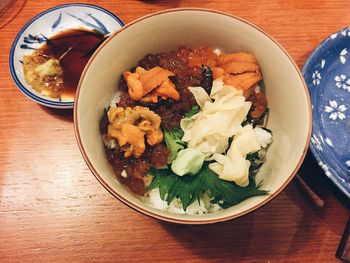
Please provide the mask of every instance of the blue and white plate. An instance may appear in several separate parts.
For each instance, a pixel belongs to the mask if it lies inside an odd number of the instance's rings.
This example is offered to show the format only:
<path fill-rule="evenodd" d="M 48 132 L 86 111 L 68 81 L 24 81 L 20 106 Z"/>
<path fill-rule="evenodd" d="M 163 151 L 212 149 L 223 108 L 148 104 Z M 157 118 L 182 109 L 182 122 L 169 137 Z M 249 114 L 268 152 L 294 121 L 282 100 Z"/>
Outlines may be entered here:
<path fill-rule="evenodd" d="M 57 108 L 73 108 L 74 99 L 66 100 L 53 99 L 43 95 L 35 90 L 25 82 L 22 61 L 24 55 L 30 53 L 41 45 L 51 36 L 68 29 L 79 28 L 83 27 L 92 30 L 97 30 L 105 35 L 109 35 L 123 26 L 124 24 L 117 16 L 105 9 L 94 5 L 84 4 L 67 4 L 54 7 L 39 14 L 30 20 L 19 32 L 14 41 L 10 51 L 9 62 L 11 75 L 19 89 L 29 98 L 40 104 L 50 107 Z"/>
<path fill-rule="evenodd" d="M 310 147 L 315 157 L 327 176 L 329 177 L 344 194 L 350 198 L 350 26 L 331 35 L 316 48 L 306 62 L 303 68 L 303 74 L 309 89 L 313 110 L 313 129 Z"/>

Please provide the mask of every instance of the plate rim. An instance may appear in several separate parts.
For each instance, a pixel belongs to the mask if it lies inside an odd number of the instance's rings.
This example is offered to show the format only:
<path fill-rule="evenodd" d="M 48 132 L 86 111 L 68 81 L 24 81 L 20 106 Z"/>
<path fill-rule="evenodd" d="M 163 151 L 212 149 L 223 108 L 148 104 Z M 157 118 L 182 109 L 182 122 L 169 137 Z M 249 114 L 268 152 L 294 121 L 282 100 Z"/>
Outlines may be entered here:
<path fill-rule="evenodd" d="M 60 9 L 70 7 L 87 7 L 95 9 L 104 13 L 111 17 L 122 27 L 126 24 L 116 15 L 110 11 L 102 7 L 93 4 L 77 3 L 71 3 L 69 4 L 63 4 L 52 7 L 41 12 L 36 15 L 26 22 L 18 32 L 14 39 L 10 49 L 8 61 L 10 69 L 10 73 L 13 80 L 16 85 L 19 89 L 26 97 L 35 102 L 41 105 L 46 106 L 51 108 L 66 109 L 72 109 L 74 106 L 74 102 L 75 98 L 71 101 L 64 102 L 48 100 L 33 93 L 32 91 L 25 87 L 19 79 L 16 72 L 14 64 L 14 55 L 18 42 L 22 36 L 24 31 L 34 23 L 37 20 L 47 14 Z"/>
<path fill-rule="evenodd" d="M 339 181 L 337 173 L 329 164 L 320 152 L 311 141 L 309 147 L 313 155 L 317 161 L 318 164 L 324 172 L 327 178 L 329 178 L 342 193 L 350 200 L 350 186 L 348 188 Z M 310 54 L 307 59 L 303 66 L 302 71 L 302 75 L 305 77 L 306 72 L 310 70 L 311 65 L 313 61 L 315 61 L 319 54 L 320 50 L 328 44 L 330 40 L 333 40 L 332 36 L 337 34 L 338 36 L 342 31 L 346 30 L 350 30 L 350 25 L 343 28 L 331 34 L 330 34 L 317 45 Z M 312 134 L 312 138 L 315 133 L 313 128 L 318 126 L 314 124 L 315 119 L 313 116 L 312 121 L 313 125 Z M 311 89 L 308 84 L 306 80 L 305 81 L 310 93 L 310 98 L 313 106 L 312 96 L 310 91 Z M 326 164 L 328 166 L 328 170 L 322 165 L 320 163 Z M 320 134 L 322 134 L 319 129 Z M 312 110 L 314 112 L 313 107 Z M 328 171 L 331 170 L 331 172 Z"/>

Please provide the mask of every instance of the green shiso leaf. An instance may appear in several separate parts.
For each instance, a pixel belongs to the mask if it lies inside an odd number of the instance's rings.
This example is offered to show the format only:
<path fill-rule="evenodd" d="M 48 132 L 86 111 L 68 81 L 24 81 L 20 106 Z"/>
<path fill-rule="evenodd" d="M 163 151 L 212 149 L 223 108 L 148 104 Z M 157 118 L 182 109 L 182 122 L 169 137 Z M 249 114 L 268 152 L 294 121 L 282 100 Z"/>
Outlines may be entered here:
<path fill-rule="evenodd" d="M 208 164 L 205 164 L 197 175 L 193 176 L 183 176 L 181 177 L 176 175 L 169 169 L 151 169 L 150 174 L 154 177 L 148 188 L 148 190 L 159 188 L 161 199 L 165 201 L 169 204 L 177 197 L 180 199 L 184 210 L 196 200 L 200 199 L 202 194 L 207 191 L 211 199 L 211 203 L 216 203 L 223 208 L 227 208 L 233 205 L 237 204 L 246 199 L 253 196 L 266 195 L 268 192 L 264 190 L 260 190 L 260 185 L 256 185 L 254 179 L 251 178 L 248 187 L 238 187 L 235 183 L 222 180 L 208 168 Z"/>
<path fill-rule="evenodd" d="M 184 118 L 189 118 L 198 113 L 200 109 L 198 105 L 194 105 L 189 111 L 185 113 Z"/>
<path fill-rule="evenodd" d="M 186 143 L 181 140 L 184 134 L 183 130 L 179 127 L 177 128 L 176 128 L 171 131 L 166 130 L 164 131 L 164 135 L 165 141 L 167 146 L 170 151 L 170 156 L 168 162 L 169 163 L 170 163 L 174 160 L 175 160 L 179 151 L 185 148 L 186 144 Z"/>
<path fill-rule="evenodd" d="M 170 131 L 165 129 L 164 133 L 164 136 L 166 144 L 171 153 L 168 162 L 169 163 L 176 159 L 177 155 L 178 152 L 183 149 L 187 146 L 187 144 L 181 140 L 184 134 L 183 130 L 179 127 L 178 127 Z M 191 109 L 191 110 L 187 112 L 184 116 L 185 118 L 189 118 L 198 113 L 199 111 L 199 107 L 198 105 L 194 105 Z"/>

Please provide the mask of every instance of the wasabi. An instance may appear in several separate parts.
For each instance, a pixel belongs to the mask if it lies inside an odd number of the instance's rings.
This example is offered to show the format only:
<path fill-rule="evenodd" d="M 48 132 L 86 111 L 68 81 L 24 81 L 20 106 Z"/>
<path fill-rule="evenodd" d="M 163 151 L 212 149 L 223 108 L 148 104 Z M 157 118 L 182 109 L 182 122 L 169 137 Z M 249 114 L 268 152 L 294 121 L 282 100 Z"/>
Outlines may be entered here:
<path fill-rule="evenodd" d="M 187 148 L 178 152 L 176 159 L 172 162 L 171 169 L 174 173 L 180 176 L 183 176 L 187 174 L 195 175 L 199 172 L 203 164 L 205 156 L 199 150 L 192 148 Z"/>

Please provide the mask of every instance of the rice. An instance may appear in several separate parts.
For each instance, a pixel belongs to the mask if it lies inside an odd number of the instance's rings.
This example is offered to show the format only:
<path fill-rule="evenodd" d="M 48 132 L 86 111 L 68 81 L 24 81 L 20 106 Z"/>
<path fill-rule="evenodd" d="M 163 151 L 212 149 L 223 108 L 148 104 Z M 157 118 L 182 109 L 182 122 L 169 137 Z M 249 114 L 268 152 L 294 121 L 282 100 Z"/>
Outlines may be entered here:
<path fill-rule="evenodd" d="M 184 212 L 181 202 L 179 198 L 176 198 L 168 205 L 166 201 L 162 200 L 160 196 L 159 189 L 157 188 L 147 192 L 148 196 L 142 198 L 144 202 L 148 205 L 152 207 L 160 210 L 178 214 L 201 215 L 218 211 L 223 209 L 217 204 L 212 204 L 209 199 L 205 195 L 197 201 L 194 202 L 189 206 L 187 208 Z"/>
<path fill-rule="evenodd" d="M 117 92 L 114 96 L 110 103 L 110 107 L 115 107 L 118 103 L 120 100 L 120 92 Z"/>
<path fill-rule="evenodd" d="M 272 134 L 269 132 L 260 127 L 258 127 L 254 129 L 255 134 L 262 148 L 266 148 L 272 141 Z"/>

